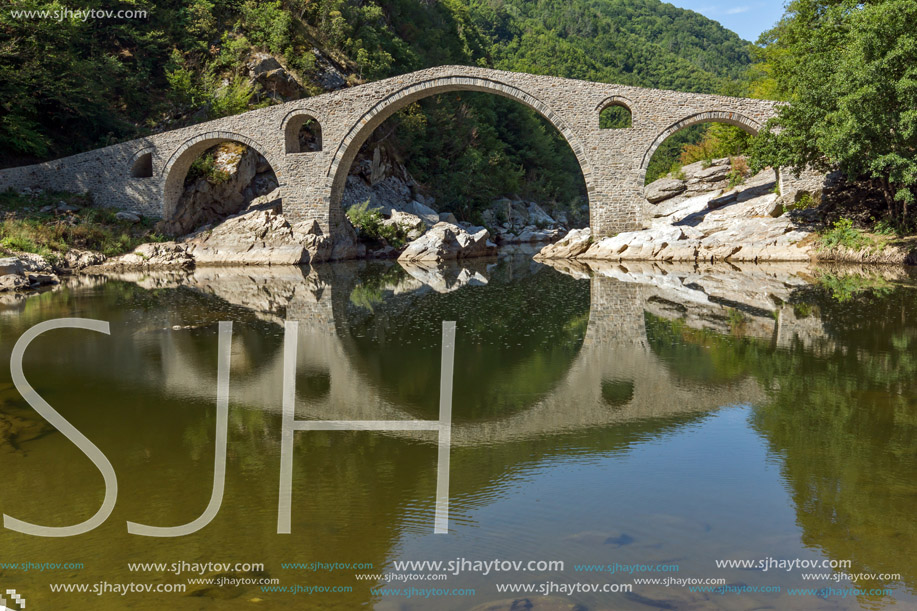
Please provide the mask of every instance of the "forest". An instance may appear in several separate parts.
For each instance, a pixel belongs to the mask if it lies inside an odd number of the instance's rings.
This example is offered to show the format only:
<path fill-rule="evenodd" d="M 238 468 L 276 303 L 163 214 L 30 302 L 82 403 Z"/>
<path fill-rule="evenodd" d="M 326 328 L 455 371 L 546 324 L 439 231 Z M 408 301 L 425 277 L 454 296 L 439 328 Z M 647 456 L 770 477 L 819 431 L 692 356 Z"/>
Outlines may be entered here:
<path fill-rule="evenodd" d="M 40 18 L 23 16 L 22 11 L 66 9 L 59 1 L 11 0 L 0 12 L 0 168 L 36 162 L 293 99 L 442 64 L 472 65 L 613 83 L 792 101 L 754 144 L 727 129 L 699 127 L 676 134 L 659 149 L 648 173 L 648 180 L 664 175 L 688 152 L 719 156 L 749 151 L 756 168 L 771 165 L 839 167 L 851 181 L 863 181 L 883 193 L 881 214 L 903 227 L 912 222 L 917 169 L 917 6 L 910 0 L 792 0 L 782 20 L 753 45 L 704 16 L 654 0 L 246 0 L 135 0 L 129 4 L 105 0 L 89 0 L 82 9 L 145 10 L 143 19 Z M 582 198 L 584 188 L 572 153 L 554 128 L 521 104 L 492 96 L 452 94 L 425 99 L 391 118 L 384 134 L 390 147 L 446 210 L 471 211 L 495 197 L 512 194 L 543 202 L 570 203 Z M 251 78 L 248 67 L 254 53 L 272 54 L 296 80 L 295 90 L 279 96 Z"/>

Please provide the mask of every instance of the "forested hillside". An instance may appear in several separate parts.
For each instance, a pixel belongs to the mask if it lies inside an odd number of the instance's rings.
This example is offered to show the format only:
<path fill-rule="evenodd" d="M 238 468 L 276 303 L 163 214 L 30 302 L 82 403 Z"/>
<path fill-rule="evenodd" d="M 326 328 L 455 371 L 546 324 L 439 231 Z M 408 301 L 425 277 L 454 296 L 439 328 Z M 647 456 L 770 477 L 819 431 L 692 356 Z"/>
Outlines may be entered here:
<path fill-rule="evenodd" d="M 62 156 L 151 133 L 435 65 L 468 64 L 599 81 L 707 92 L 736 92 L 736 80 L 750 64 L 748 46 L 734 34 L 698 14 L 652 0 L 293 0 L 266 2 L 231 0 L 137 0 L 130 8 L 148 10 L 147 18 L 126 20 L 37 19 L 15 14 L 19 10 L 62 9 L 60 3 L 13 0 L 0 16 L 0 164 L 13 165 Z M 467 207 L 477 199 L 513 192 L 541 199 L 572 197 L 579 188 L 575 165 L 565 143 L 538 116 L 516 103 L 484 95 L 453 95 L 427 100 L 406 110 L 393 121 L 389 143 L 423 182 L 449 168 L 453 176 L 430 187 L 451 208 Z M 281 89 L 252 76 L 253 54 L 268 53 L 280 62 L 291 80 Z M 118 9 L 116 2 L 89 1 L 83 8 Z M 457 130 L 455 138 L 442 138 L 443 130 Z"/>

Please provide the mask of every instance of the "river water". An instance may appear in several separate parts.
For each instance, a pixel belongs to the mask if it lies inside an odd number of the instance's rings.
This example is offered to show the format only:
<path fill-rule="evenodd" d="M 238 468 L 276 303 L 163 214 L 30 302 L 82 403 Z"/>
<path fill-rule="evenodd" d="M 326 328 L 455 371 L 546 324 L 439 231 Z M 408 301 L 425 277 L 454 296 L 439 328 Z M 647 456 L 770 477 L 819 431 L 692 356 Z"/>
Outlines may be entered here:
<path fill-rule="evenodd" d="M 0 587 L 17 589 L 34 609 L 553 609 L 915 609 L 917 577 L 917 278 L 901 269 L 823 269 L 795 266 L 542 265 L 521 256 L 439 269 L 363 263 L 275 269 L 204 269 L 189 273 L 70 278 L 62 288 L 4 304 L 0 314 L 0 349 L 7 364 L 17 338 L 40 321 L 73 316 L 109 321 L 110 335 L 67 328 L 36 337 L 25 353 L 24 374 L 42 397 L 99 448 L 113 464 L 119 483 L 116 509 L 103 525 L 85 535 L 48 539 L 0 529 Z M 21 397 L 6 366 L 0 373 L 0 510 L 11 517 L 46 526 L 75 525 L 96 513 L 104 495 L 103 476 L 72 442 L 44 422 Z M 277 534 L 286 320 L 298 320 L 295 410 L 297 420 L 438 420 L 443 320 L 457 322 L 449 469 L 449 533 L 434 533 L 439 458 L 438 434 L 428 431 L 303 431 L 294 433 L 291 534 Z M 219 321 L 232 321 L 226 486 L 220 511 L 210 524 L 191 536 L 155 539 L 127 534 L 126 521 L 171 527 L 194 521 L 208 504 L 213 487 Z M 280 580 L 274 586 L 344 590 L 280 593 L 251 583 L 237 587 L 187 583 L 194 571 L 130 570 L 129 563 L 263 563 L 263 571 L 203 567 L 203 577 Z M 50 584 L 102 584 L 187 584 L 188 593 L 52 594 Z M 458 560 L 459 571 L 403 568 L 396 562 Z M 15 569 L 2 563 L 76 563 L 83 568 Z M 523 562 L 516 567 L 469 564 L 494 559 Z M 748 569 L 717 566 L 730 559 L 754 562 Z M 534 587 L 529 595 L 506 589 Z"/>

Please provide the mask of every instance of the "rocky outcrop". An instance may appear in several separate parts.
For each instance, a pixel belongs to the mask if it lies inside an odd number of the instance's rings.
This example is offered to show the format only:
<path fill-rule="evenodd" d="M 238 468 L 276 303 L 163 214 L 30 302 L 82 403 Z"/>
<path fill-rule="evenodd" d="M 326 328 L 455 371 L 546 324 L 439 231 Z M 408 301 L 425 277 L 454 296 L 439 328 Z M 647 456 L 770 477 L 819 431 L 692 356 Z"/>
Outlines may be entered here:
<path fill-rule="evenodd" d="M 684 181 L 679 179 L 668 177 L 656 180 L 645 187 L 645 197 L 649 202 L 654 204 L 678 195 L 686 190 L 686 186 Z"/>
<path fill-rule="evenodd" d="M 665 201 L 668 207 L 700 194 L 728 188 L 728 179 L 731 172 L 741 172 L 744 167 L 740 161 L 734 168 L 731 158 L 721 158 L 705 162 L 697 162 L 684 166 L 679 173 L 679 177 L 668 176 L 659 179 L 646 186 L 644 190 L 644 196 L 650 204 L 658 204 Z M 657 212 L 653 210 L 650 216 L 657 216 Z"/>
<path fill-rule="evenodd" d="M 591 228 L 585 228 L 583 229 L 573 229 L 563 238 L 559 241 L 544 247 L 535 257 L 537 259 L 570 259 L 579 257 L 588 250 L 592 243 Z"/>
<path fill-rule="evenodd" d="M 187 252 L 184 246 L 175 242 L 164 242 L 142 244 L 129 253 L 110 259 L 100 266 L 109 269 L 155 269 L 168 268 L 185 269 L 193 267 L 194 261 Z"/>
<path fill-rule="evenodd" d="M 815 227 L 812 216 L 806 212 L 786 214 L 774 191 L 774 172 L 766 170 L 724 193 L 722 182 L 730 170 L 727 160 L 714 160 L 714 164 L 704 169 L 699 163 L 690 169 L 692 178 L 685 182 L 685 191 L 675 196 L 676 186 L 672 182 L 667 189 L 672 195 L 650 207 L 649 227 L 643 230 L 626 232 L 596 240 L 580 232 L 571 232 L 562 241 L 544 248 L 537 257 L 541 259 L 564 258 L 619 261 L 634 260 L 678 261 L 806 261 L 815 256 Z M 653 193 L 661 194 L 667 184 L 661 184 Z M 707 185 L 704 192 L 697 192 L 699 182 Z"/>
<path fill-rule="evenodd" d="M 20 253 L 20 255 L 0 258 L 0 292 L 29 291 L 48 286 L 58 285 L 60 281 L 50 265 L 41 256 L 28 253 Z"/>
<path fill-rule="evenodd" d="M 272 200 L 246 212 L 228 218 L 213 227 L 208 227 L 173 242 L 143 244 L 130 253 L 107 261 L 102 267 L 113 269 L 187 268 L 197 266 L 256 265 L 296 265 L 363 256 L 366 248 L 356 243 L 354 236 L 343 235 L 333 242 L 331 237 L 323 233 L 318 223 L 314 220 L 290 223 L 279 210 L 280 204 L 275 193 L 265 198 Z"/>
<path fill-rule="evenodd" d="M 482 212 L 482 220 L 492 232 L 494 240 L 501 245 L 541 243 L 549 243 L 554 242 L 563 236 L 568 225 L 567 213 L 562 212 L 557 216 L 562 217 L 555 219 L 536 203 L 516 199 L 502 198 L 492 202 L 491 206 Z"/>
<path fill-rule="evenodd" d="M 463 227 L 440 221 L 421 237 L 408 244 L 399 257 L 399 261 L 431 261 L 435 262 L 486 256 L 496 254 L 496 245 L 490 241 L 490 233 L 484 227 L 471 228 L 475 231 L 466 231 Z"/>
<path fill-rule="evenodd" d="M 249 59 L 246 65 L 251 81 L 260 85 L 264 93 L 263 97 L 280 102 L 301 98 L 304 93 L 303 87 L 289 71 L 274 56 L 264 53 L 254 53 Z"/>
<path fill-rule="evenodd" d="M 197 265 L 298 265 L 330 259 L 332 247 L 331 239 L 323 234 L 316 220 L 290 224 L 282 214 L 272 209 L 249 212 L 229 218 L 212 229 L 190 236 L 183 244 L 187 253 Z"/>

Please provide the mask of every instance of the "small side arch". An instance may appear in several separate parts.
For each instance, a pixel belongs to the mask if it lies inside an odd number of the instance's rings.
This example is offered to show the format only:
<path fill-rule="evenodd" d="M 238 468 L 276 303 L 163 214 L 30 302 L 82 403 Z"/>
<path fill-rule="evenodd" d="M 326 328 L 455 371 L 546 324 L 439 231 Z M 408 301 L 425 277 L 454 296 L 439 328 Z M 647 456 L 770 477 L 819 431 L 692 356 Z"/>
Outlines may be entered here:
<path fill-rule="evenodd" d="M 616 129 L 628 129 L 633 127 L 635 122 L 634 111 L 633 113 L 634 106 L 633 102 L 629 99 L 623 96 L 617 95 L 611 95 L 600 102 L 596 107 L 596 120 L 602 129 L 602 118 L 603 114 L 610 109 L 620 108 L 625 110 L 628 116 L 628 125 L 619 127 Z"/>
<path fill-rule="evenodd" d="M 305 109 L 296 109 L 287 114 L 282 123 L 282 129 L 284 133 L 285 147 L 285 153 L 290 154 L 322 151 L 322 134 L 321 123 L 312 111 Z M 300 138 L 300 133 L 304 126 L 309 127 L 312 134 L 313 141 L 308 149 L 304 151 Z"/>
<path fill-rule="evenodd" d="M 644 154 L 640 166 L 640 170 L 646 171 L 654 152 L 668 137 L 683 129 L 699 123 L 708 122 L 717 122 L 724 123 L 738 127 L 752 135 L 756 135 L 763 127 L 760 123 L 740 113 L 727 111 L 706 111 L 688 116 L 672 124 L 659 134 Z"/>
<path fill-rule="evenodd" d="M 167 221 L 174 212 L 179 199 L 183 191 L 184 180 L 193 161 L 207 149 L 223 142 L 236 141 L 253 149 L 264 157 L 273 169 L 282 193 L 284 188 L 283 166 L 277 158 L 259 143 L 246 136 L 232 132 L 224 131 L 210 131 L 191 138 L 182 143 L 170 157 L 162 169 L 161 176 L 163 180 L 162 218 Z"/>
<path fill-rule="evenodd" d="M 153 147 L 147 147 L 134 154 L 130 161 L 130 175 L 134 178 L 149 178 L 153 176 Z"/>

